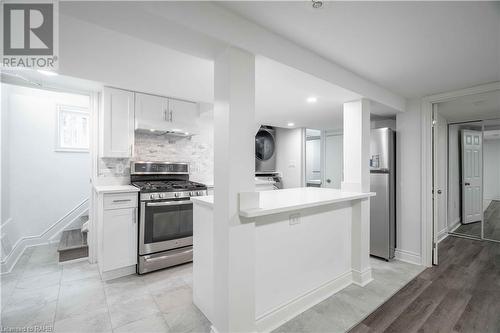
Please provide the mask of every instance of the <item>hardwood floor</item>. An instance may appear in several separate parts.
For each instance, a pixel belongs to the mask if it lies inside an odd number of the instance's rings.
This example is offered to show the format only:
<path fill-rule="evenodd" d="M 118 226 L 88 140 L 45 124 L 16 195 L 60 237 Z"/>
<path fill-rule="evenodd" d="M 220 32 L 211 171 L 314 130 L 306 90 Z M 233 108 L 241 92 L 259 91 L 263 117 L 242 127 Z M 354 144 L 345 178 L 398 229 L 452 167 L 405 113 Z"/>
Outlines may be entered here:
<path fill-rule="evenodd" d="M 439 244 L 439 266 L 429 267 L 349 332 L 353 333 L 364 332 L 464 332 L 496 333 L 500 332 L 500 243 L 473 240 L 450 236 Z"/>
<path fill-rule="evenodd" d="M 500 201 L 493 200 L 488 206 L 484 213 L 484 238 L 487 239 L 500 240 Z M 460 234 L 477 237 L 481 237 L 481 222 L 473 222 L 475 223 L 466 224 L 462 225 L 455 230 L 455 233 Z"/>
<path fill-rule="evenodd" d="M 484 228 L 484 238 L 496 240 L 500 241 L 500 201 L 494 200 L 490 204 L 484 214 L 485 223 Z"/>

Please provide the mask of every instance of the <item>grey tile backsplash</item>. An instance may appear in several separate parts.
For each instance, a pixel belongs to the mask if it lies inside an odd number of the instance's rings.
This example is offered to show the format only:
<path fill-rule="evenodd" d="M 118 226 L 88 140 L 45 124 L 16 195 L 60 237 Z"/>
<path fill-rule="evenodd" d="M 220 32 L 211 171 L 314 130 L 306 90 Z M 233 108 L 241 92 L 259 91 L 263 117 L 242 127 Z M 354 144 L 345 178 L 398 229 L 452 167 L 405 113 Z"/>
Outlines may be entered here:
<path fill-rule="evenodd" d="M 211 113 L 202 114 L 196 126 L 196 134 L 190 138 L 182 138 L 165 135 L 159 135 L 152 133 L 135 132 L 135 152 L 134 160 L 153 161 L 186 162 L 190 163 L 191 180 L 203 183 L 209 185 L 213 185 L 214 161 L 213 132 L 213 120 Z M 130 159 L 100 158 L 99 172 L 101 177 L 128 177 L 130 174 Z"/>

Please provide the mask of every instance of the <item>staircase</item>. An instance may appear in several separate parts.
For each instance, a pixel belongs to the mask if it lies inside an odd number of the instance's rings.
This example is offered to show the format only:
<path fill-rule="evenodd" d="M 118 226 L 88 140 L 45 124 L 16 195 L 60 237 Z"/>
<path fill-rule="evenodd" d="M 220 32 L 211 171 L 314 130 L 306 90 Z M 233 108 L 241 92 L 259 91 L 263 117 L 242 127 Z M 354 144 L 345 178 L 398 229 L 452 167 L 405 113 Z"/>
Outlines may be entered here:
<path fill-rule="evenodd" d="M 81 226 L 89 219 L 88 215 L 79 217 L 80 220 L 78 224 L 80 227 L 66 230 L 63 231 L 61 237 L 58 248 L 59 258 L 59 262 L 62 262 L 88 257 L 87 231 L 83 232 L 81 231 Z"/>

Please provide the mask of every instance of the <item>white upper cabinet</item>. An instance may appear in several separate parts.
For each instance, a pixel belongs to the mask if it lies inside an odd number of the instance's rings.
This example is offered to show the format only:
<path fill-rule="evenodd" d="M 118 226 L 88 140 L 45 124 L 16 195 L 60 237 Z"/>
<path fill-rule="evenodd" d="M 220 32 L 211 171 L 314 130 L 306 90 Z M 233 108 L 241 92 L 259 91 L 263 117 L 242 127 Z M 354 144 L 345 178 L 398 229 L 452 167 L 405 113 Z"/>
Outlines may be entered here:
<path fill-rule="evenodd" d="M 181 134 L 187 132 L 191 133 L 195 127 L 199 112 L 197 103 L 179 100 L 158 96 L 141 93 L 135 93 L 135 129 L 140 130 L 172 131 Z"/>
<path fill-rule="evenodd" d="M 170 99 L 169 102 L 169 107 L 171 115 L 171 119 L 172 123 L 176 125 L 180 129 L 184 131 L 188 131 L 192 129 L 196 120 L 198 116 L 198 104 L 196 103 L 178 100 Z"/>
<path fill-rule="evenodd" d="M 100 156 L 114 158 L 129 158 L 133 156 L 134 133 L 134 93 L 129 91 L 106 87 L 103 90 L 102 100 L 101 129 Z"/>
<path fill-rule="evenodd" d="M 163 97 L 140 93 L 135 93 L 135 113 L 136 117 L 135 126 L 136 129 L 161 129 L 165 127 L 168 122 L 170 122 L 170 115 L 168 105 L 168 99 Z"/>

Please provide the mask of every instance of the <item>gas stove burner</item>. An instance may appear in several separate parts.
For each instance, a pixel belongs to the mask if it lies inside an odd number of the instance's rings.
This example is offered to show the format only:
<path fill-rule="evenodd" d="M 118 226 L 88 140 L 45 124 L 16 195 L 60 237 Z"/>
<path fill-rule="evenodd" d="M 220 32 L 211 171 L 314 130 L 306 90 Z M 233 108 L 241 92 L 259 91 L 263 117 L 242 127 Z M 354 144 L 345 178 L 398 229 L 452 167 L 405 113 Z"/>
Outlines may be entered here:
<path fill-rule="evenodd" d="M 132 162 L 131 169 L 133 171 L 131 175 L 131 184 L 140 189 L 140 201 L 163 200 L 168 200 L 189 199 L 189 197 L 207 195 L 207 187 L 203 184 L 195 182 L 189 180 L 188 163 L 145 162 Z"/>
<path fill-rule="evenodd" d="M 198 189 L 206 189 L 206 186 L 202 184 L 190 181 L 186 181 L 184 180 L 180 181 L 172 180 L 168 180 L 164 181 L 159 181 L 133 182 L 132 184 L 140 189 L 141 192 L 163 192 L 184 191 L 188 191 Z"/>

